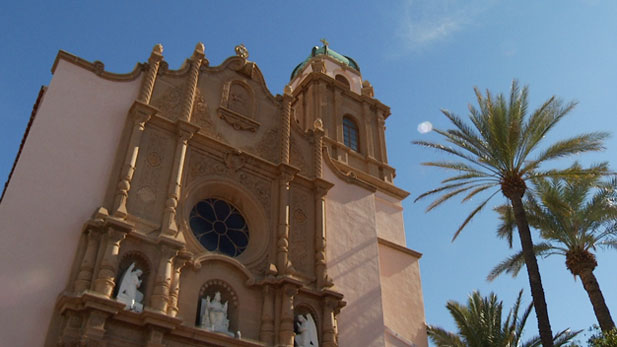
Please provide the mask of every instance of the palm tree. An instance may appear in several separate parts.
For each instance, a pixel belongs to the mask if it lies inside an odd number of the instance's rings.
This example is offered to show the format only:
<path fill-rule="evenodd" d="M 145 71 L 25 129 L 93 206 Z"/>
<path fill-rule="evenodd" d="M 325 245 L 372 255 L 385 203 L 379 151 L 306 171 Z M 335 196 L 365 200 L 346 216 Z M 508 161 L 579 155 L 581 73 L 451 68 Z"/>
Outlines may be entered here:
<path fill-rule="evenodd" d="M 531 347 L 540 346 L 540 341 L 537 336 L 522 344 L 521 339 L 523 330 L 532 308 L 531 303 L 519 318 L 519 311 L 521 304 L 522 290 L 521 290 L 514 305 L 508 313 L 506 319 L 502 324 L 503 303 L 497 299 L 496 295 L 492 293 L 487 297 L 482 297 L 479 292 L 475 291 L 469 296 L 466 306 L 454 301 L 449 301 L 446 307 L 456 322 L 458 333 L 449 332 L 440 327 L 428 326 L 427 332 L 431 340 L 439 347 L 484 347 L 488 346 L 495 347 Z M 579 333 L 568 330 L 564 330 L 554 337 L 554 344 L 559 347 L 566 343 Z"/>
<path fill-rule="evenodd" d="M 597 265 L 596 257 L 593 252 L 598 246 L 607 246 L 617 248 L 617 206 L 616 202 L 617 190 L 617 178 L 607 182 L 603 182 L 596 176 L 551 180 L 540 178 L 534 180 L 534 195 L 527 194 L 524 205 L 530 226 L 539 230 L 542 238 L 547 241 L 536 245 L 536 255 L 560 254 L 565 256 L 567 269 L 576 277 L 580 277 L 583 286 L 589 297 L 599 324 L 603 332 L 616 328 L 593 271 Z M 503 272 L 511 273 L 515 276 L 524 264 L 521 251 L 497 265 L 487 278 L 491 281 Z M 509 239 L 511 244 L 511 237 L 514 227 L 511 206 L 506 205 L 496 208 L 501 215 L 502 223 L 498 230 L 498 235 Z M 579 169 L 578 163 L 573 166 Z"/>
<path fill-rule="evenodd" d="M 454 176 L 443 180 L 440 187 L 420 195 L 416 200 L 432 195 L 439 195 L 428 207 L 428 211 L 453 197 L 465 193 L 463 201 L 467 201 L 481 192 L 487 192 L 492 188 L 498 188 L 476 207 L 464 221 L 454 235 L 453 241 L 471 219 L 487 205 L 490 199 L 500 192 L 509 200 L 512 206 L 525 261 L 541 340 L 545 347 L 552 347 L 552 333 L 545 298 L 530 231 L 523 206 L 522 199 L 527 187 L 526 182 L 535 177 L 550 177 L 573 176 L 593 173 L 593 169 L 589 170 L 541 170 L 539 166 L 548 161 L 581 152 L 596 151 L 603 149 L 603 141 L 609 134 L 600 132 L 585 134 L 559 141 L 540 151 L 539 147 L 546 134 L 570 111 L 576 106 L 573 102 L 565 104 L 553 96 L 545 102 L 537 109 L 527 116 L 527 103 L 528 88 L 519 89 L 517 81 L 513 80 L 509 100 L 503 94 L 493 97 L 488 90 L 485 96 L 475 87 L 478 108 L 469 105 L 471 126 L 454 114 L 446 110 L 441 111 L 451 121 L 455 128 L 451 130 L 434 130 L 454 146 L 450 146 L 424 141 L 415 141 L 414 143 L 448 153 L 457 157 L 459 161 L 446 161 L 428 162 L 422 164 L 455 171 Z"/>

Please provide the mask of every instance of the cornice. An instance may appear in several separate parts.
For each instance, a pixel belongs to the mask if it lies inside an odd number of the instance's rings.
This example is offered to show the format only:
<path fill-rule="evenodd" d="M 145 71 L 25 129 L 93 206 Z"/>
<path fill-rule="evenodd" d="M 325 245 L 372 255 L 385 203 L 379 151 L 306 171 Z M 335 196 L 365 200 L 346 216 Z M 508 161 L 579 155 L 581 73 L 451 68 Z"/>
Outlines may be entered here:
<path fill-rule="evenodd" d="M 133 71 L 125 74 L 119 74 L 106 71 L 105 72 L 104 63 L 100 61 L 91 62 L 63 50 L 59 50 L 51 69 L 52 74 L 54 73 L 60 60 L 63 60 L 70 63 L 92 72 L 98 76 L 105 79 L 115 81 L 132 81 L 139 77 L 144 70 L 146 63 L 137 63 Z"/>
<path fill-rule="evenodd" d="M 324 160 L 330 169 L 341 179 L 346 182 L 360 186 L 370 191 L 374 192 L 378 190 L 388 194 L 401 200 L 405 199 L 410 193 L 393 185 L 379 179 L 332 158 L 330 154 L 327 146 L 323 146 L 322 148 Z"/>
<path fill-rule="evenodd" d="M 380 244 L 391 248 L 407 254 L 419 259 L 422 257 L 422 253 L 415 251 L 401 245 L 395 243 L 391 241 L 378 237 L 378 243 Z"/>

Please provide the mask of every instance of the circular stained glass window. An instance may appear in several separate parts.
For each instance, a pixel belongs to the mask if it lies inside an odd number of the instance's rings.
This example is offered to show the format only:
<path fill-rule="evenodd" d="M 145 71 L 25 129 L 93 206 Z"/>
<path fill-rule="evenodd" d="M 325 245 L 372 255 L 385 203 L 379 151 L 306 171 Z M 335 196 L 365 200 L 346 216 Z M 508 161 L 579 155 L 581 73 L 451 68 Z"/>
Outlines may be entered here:
<path fill-rule="evenodd" d="M 244 218 L 236 208 L 230 204 L 222 200 L 214 199 L 204 199 L 197 203 L 190 212 L 189 221 L 190 226 L 195 236 L 206 249 L 210 251 L 219 252 L 229 256 L 235 257 L 241 254 L 245 250 L 248 245 L 249 239 L 249 234 L 248 227 Z"/>

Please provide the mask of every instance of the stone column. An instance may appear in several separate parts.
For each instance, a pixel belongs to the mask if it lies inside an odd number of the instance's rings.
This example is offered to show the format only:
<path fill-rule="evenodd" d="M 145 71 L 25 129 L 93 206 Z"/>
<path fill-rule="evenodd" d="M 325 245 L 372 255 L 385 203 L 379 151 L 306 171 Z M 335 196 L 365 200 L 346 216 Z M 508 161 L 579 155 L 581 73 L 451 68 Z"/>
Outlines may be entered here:
<path fill-rule="evenodd" d="M 193 108 L 195 93 L 197 85 L 199 72 L 202 62 L 205 57 L 204 53 L 205 49 L 204 45 L 200 41 L 196 46 L 192 56 L 189 60 L 191 65 L 189 75 L 185 92 L 184 100 L 181 111 L 180 115 L 180 119 L 189 122 Z"/>
<path fill-rule="evenodd" d="M 294 297 L 298 290 L 294 285 L 286 284 L 281 289 L 282 293 L 280 322 L 279 335 L 279 345 L 292 347 L 294 344 L 294 339 L 295 335 L 294 330 Z"/>
<path fill-rule="evenodd" d="M 176 317 L 179 310 L 178 305 L 178 301 L 180 286 L 180 279 L 182 268 L 189 262 L 191 258 L 191 254 L 187 251 L 181 250 L 178 255 L 174 259 L 173 266 L 172 279 L 170 293 L 170 297 L 168 311 L 167 310 L 169 316 Z"/>
<path fill-rule="evenodd" d="M 284 164 L 289 164 L 290 160 L 290 134 L 291 112 L 292 90 L 290 86 L 286 85 L 284 89 L 283 99 L 282 103 L 283 109 L 282 115 L 281 138 L 281 162 Z"/>
<path fill-rule="evenodd" d="M 181 190 L 181 183 L 183 171 L 185 164 L 186 152 L 188 148 L 188 141 L 199 128 L 183 120 L 178 120 L 177 125 L 177 131 L 178 135 L 172 168 L 172 172 L 169 183 L 168 196 L 165 207 L 160 235 L 166 237 L 174 238 L 178 229 L 176 223 L 176 210 Z"/>
<path fill-rule="evenodd" d="M 163 46 L 160 44 L 156 44 L 153 48 L 150 58 L 149 57 L 146 73 L 143 80 L 139 95 L 137 100 L 147 105 L 150 101 L 159 67 L 160 63 L 163 59 L 162 53 L 163 51 Z"/>
<path fill-rule="evenodd" d="M 322 151 L 324 131 L 323 125 L 323 121 L 317 118 L 313 124 L 313 143 L 314 147 L 313 149 L 314 171 L 314 178 L 320 178 L 323 176 L 322 163 L 322 158 L 323 154 Z"/>
<path fill-rule="evenodd" d="M 170 292 L 172 272 L 172 268 L 173 258 L 177 255 L 177 250 L 167 245 L 163 244 L 160 247 L 160 257 L 159 264 L 156 275 L 153 293 L 151 299 L 151 307 L 155 310 L 160 312 L 166 314 L 168 309 L 170 298 Z"/>
<path fill-rule="evenodd" d="M 77 277 L 74 283 L 74 290 L 76 293 L 80 293 L 90 288 L 98 249 L 101 236 L 101 232 L 94 227 L 89 226 L 86 232 L 87 234 L 86 249 L 84 253 Z"/>
<path fill-rule="evenodd" d="M 279 182 L 279 219 L 277 237 L 277 269 L 279 274 L 287 274 L 290 266 L 288 254 L 289 250 L 289 220 L 290 216 L 289 195 L 290 183 L 297 171 L 292 167 L 284 165 L 279 166 L 280 171 Z"/>
<path fill-rule="evenodd" d="M 136 101 L 130 109 L 129 114 L 133 121 L 132 131 L 129 138 L 129 142 L 119 182 L 118 181 L 115 197 L 112 216 L 124 219 L 128 214 L 126 204 L 131 183 L 134 173 L 137 161 L 141 139 L 146 123 L 156 111 L 152 106 Z"/>
<path fill-rule="evenodd" d="M 274 322 L 273 289 L 271 285 L 265 284 L 262 289 L 263 303 L 261 319 L 260 336 L 260 341 L 266 343 L 266 345 L 274 345 Z"/>
<path fill-rule="evenodd" d="M 95 291 L 107 297 L 111 297 L 115 284 L 115 279 L 118 269 L 118 256 L 121 242 L 126 236 L 126 232 L 120 231 L 112 227 L 108 227 L 107 236 L 105 241 L 105 246 L 103 256 L 99 267 L 97 279 L 95 281 Z"/>
<path fill-rule="evenodd" d="M 322 337 L 322 347 L 338 347 L 337 338 L 337 330 L 336 325 L 335 314 L 339 304 L 338 300 L 331 298 L 325 298 L 324 301 L 323 322 L 322 329 L 323 332 Z"/>

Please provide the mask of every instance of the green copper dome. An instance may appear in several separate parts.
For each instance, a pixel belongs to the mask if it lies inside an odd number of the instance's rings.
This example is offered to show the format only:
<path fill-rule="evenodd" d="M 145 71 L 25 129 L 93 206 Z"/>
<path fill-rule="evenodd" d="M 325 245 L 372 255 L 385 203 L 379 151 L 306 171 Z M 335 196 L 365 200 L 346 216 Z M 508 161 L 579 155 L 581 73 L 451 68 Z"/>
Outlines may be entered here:
<path fill-rule="evenodd" d="M 297 74 L 308 62 L 312 58 L 321 55 L 325 55 L 330 57 L 346 65 L 351 68 L 355 69 L 356 71 L 360 72 L 360 69 L 357 63 L 351 57 L 345 56 L 331 49 L 326 45 L 321 47 L 317 46 L 313 47 L 310 55 L 292 71 L 291 78 L 289 79 L 293 79 Z"/>

